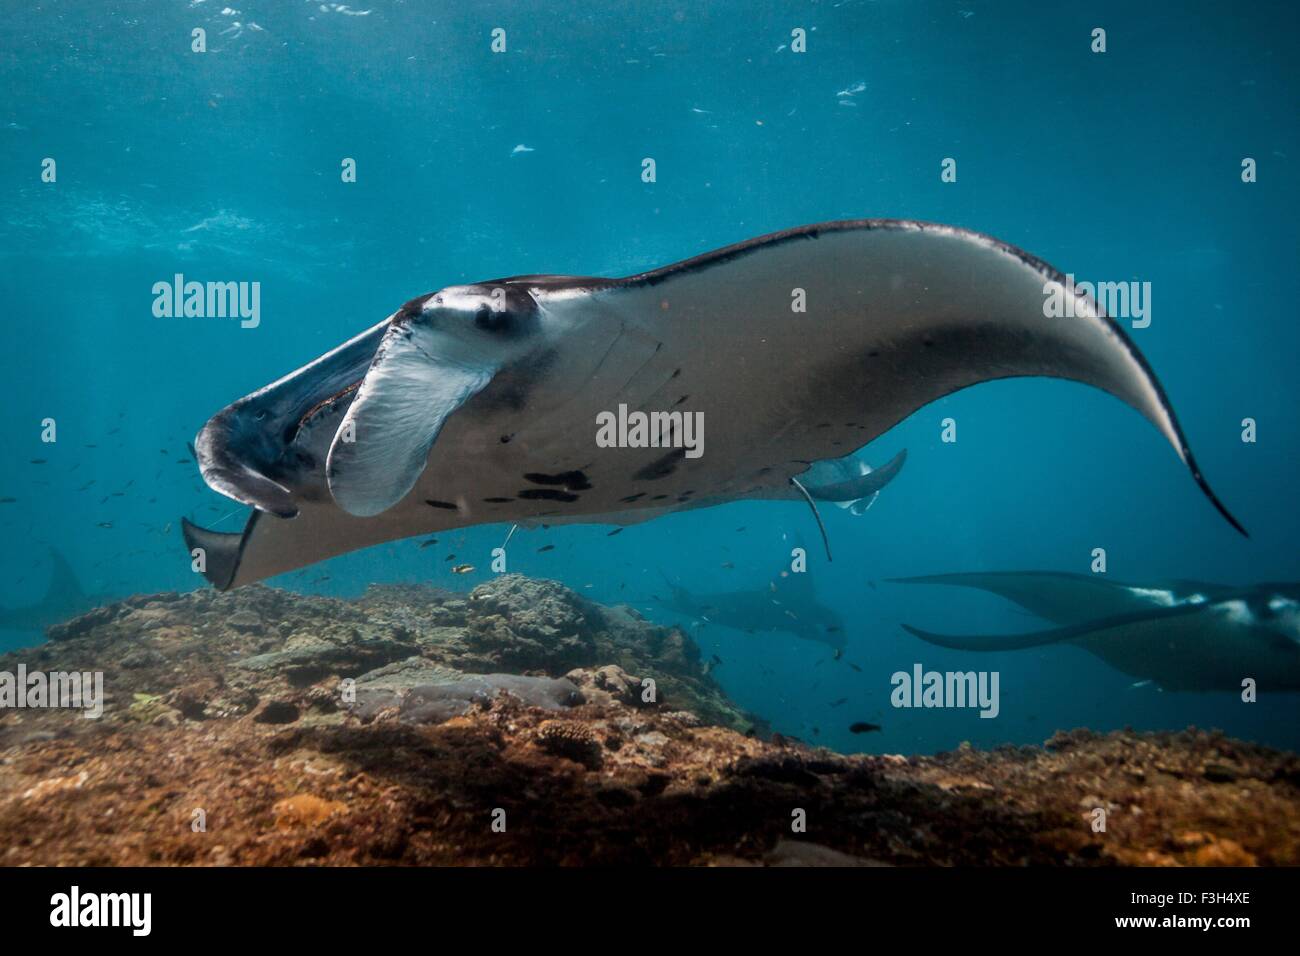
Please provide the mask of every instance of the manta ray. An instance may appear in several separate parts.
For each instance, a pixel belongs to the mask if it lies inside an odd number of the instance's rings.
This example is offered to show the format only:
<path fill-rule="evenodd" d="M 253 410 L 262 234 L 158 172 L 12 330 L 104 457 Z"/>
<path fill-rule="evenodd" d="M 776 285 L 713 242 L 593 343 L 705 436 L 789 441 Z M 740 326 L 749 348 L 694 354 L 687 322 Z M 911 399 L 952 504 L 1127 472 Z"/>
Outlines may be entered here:
<path fill-rule="evenodd" d="M 44 632 L 46 628 L 86 612 L 110 600 L 108 596 L 95 596 L 84 593 L 71 567 L 64 556 L 54 548 L 50 548 L 51 570 L 49 584 L 43 597 L 35 603 L 16 607 L 0 607 L 0 631 Z"/>
<path fill-rule="evenodd" d="M 950 585 L 974 588 L 1001 596 L 1058 626 L 1051 629 L 1019 634 L 980 636 L 934 634 L 905 624 L 903 629 L 929 643 L 946 648 L 973 651 L 1015 650 L 1061 643 L 1082 647 L 1119 671 L 1171 691 L 1240 691 L 1245 677 L 1253 678 L 1261 689 L 1300 691 L 1300 583 L 1281 583 L 1244 587 L 1180 580 L 1148 585 L 1125 584 L 1090 575 L 1049 572 L 992 572 L 950 574 L 894 579 L 894 583 Z"/>
<path fill-rule="evenodd" d="M 653 597 L 656 603 L 673 612 L 710 623 L 751 633 L 779 632 L 826 644 L 837 649 L 844 649 L 846 637 L 843 622 L 838 613 L 818 602 L 809 573 L 788 573 L 775 579 L 765 588 L 695 594 L 685 588 L 666 579 L 669 590 L 668 597 Z"/>
<path fill-rule="evenodd" d="M 802 483 L 811 498 L 829 502 L 855 516 L 861 516 L 873 505 L 882 489 L 897 476 L 906 459 L 906 449 L 902 449 L 893 459 L 879 469 L 874 469 L 863 460 L 853 457 L 815 462 L 802 477 Z"/>
<path fill-rule="evenodd" d="M 801 479 L 820 464 L 844 458 L 928 403 L 975 383 L 1018 376 L 1051 376 L 1087 383 L 1117 396 L 1156 425 L 1224 518 L 1242 530 L 1205 483 L 1162 388 L 1133 343 L 1093 299 L 1047 263 L 999 240 L 955 227 L 904 220 L 855 220 L 796 227 L 625 278 L 526 275 L 453 286 L 412 299 L 381 322 L 299 369 L 227 406 L 208 421 L 195 440 L 197 463 L 208 486 L 254 509 L 241 533 L 218 533 L 183 521 L 184 538 L 210 583 L 225 590 L 388 540 L 484 523 L 634 523 L 672 512 L 752 498 L 816 502 Z M 624 407 L 653 416 L 658 425 L 650 439 L 630 447 L 598 447 L 596 418 Z M 680 445 L 685 414 L 708 424 L 697 458 Z M 868 498 L 872 474 L 830 491 L 844 502 Z M 1045 317 L 1044 300 L 1070 295 L 1074 318 Z"/>

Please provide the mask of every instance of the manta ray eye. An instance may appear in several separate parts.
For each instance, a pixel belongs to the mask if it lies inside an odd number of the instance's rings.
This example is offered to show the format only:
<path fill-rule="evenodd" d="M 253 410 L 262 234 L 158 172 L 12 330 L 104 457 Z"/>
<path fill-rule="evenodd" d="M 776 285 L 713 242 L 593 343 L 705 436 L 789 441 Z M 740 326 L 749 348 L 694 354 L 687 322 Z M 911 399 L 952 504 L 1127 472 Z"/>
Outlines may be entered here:
<path fill-rule="evenodd" d="M 489 305 L 485 304 L 479 306 L 474 315 L 474 323 L 476 327 L 485 331 L 494 332 L 508 330 L 512 323 L 512 316 L 508 309 L 496 309 Z"/>

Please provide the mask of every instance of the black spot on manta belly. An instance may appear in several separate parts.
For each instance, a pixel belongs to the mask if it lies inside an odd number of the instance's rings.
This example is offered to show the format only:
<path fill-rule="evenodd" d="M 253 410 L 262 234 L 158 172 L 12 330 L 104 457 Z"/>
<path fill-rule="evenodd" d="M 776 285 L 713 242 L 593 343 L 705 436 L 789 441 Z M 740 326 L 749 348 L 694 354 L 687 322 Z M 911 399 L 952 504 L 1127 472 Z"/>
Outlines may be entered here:
<path fill-rule="evenodd" d="M 641 492 L 624 497 L 620 499 L 620 503 L 631 503 L 636 501 L 645 496 L 646 492 Z"/>
<path fill-rule="evenodd" d="M 529 500 L 550 500 L 564 502 L 574 502 L 579 500 L 579 496 L 568 492 L 549 488 L 520 490 L 517 494 L 519 498 Z"/>
<path fill-rule="evenodd" d="M 558 473 L 553 475 L 541 473 L 526 473 L 523 477 L 528 481 L 534 484 L 561 486 L 569 491 L 589 490 L 592 486 L 585 473 L 579 470 Z"/>
<path fill-rule="evenodd" d="M 676 470 L 678 463 L 685 459 L 685 451 L 681 449 L 674 449 L 653 462 L 634 473 L 632 479 L 639 481 L 653 481 L 668 477 Z"/>
<path fill-rule="evenodd" d="M 514 499 L 509 497 L 490 497 L 482 499 L 485 503 L 508 503 L 514 501 Z"/>
<path fill-rule="evenodd" d="M 458 510 L 457 504 L 430 499 L 426 499 L 425 503 L 431 507 L 449 510 Z"/>

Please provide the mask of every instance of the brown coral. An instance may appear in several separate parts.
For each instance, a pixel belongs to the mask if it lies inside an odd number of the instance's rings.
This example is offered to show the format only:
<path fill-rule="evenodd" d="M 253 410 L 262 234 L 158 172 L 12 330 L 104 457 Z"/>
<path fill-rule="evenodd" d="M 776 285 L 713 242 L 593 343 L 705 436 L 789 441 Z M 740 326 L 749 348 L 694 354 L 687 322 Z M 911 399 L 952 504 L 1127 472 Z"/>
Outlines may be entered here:
<path fill-rule="evenodd" d="M 546 720 L 537 728 L 536 736 L 537 743 L 544 751 L 552 755 L 566 758 L 592 768 L 600 766 L 602 762 L 602 746 L 596 733 L 586 724 L 572 720 Z"/>

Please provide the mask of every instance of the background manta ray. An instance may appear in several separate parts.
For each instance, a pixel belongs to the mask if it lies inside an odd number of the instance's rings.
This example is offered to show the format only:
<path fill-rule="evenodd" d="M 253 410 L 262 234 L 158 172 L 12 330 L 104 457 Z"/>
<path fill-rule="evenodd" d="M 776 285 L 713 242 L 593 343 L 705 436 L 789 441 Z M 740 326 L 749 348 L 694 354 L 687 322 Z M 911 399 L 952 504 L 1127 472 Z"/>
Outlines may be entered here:
<path fill-rule="evenodd" d="M 654 602 L 669 610 L 705 623 L 714 624 L 750 633 L 785 633 L 840 649 L 845 646 L 846 637 L 844 624 L 840 615 L 817 600 L 811 573 L 787 573 L 776 577 L 765 587 L 695 594 L 664 576 L 669 590 L 666 597 L 654 596 Z"/>
<path fill-rule="evenodd" d="M 49 583 L 41 599 L 26 605 L 0 608 L 0 631 L 31 632 L 44 632 L 46 628 L 76 616 L 109 601 L 108 595 L 89 595 L 83 591 L 72 568 L 62 553 L 51 546 L 49 553 L 51 567 Z"/>
<path fill-rule="evenodd" d="M 242 534 L 220 534 L 183 522 L 186 543 L 205 552 L 205 577 L 219 588 L 238 586 L 378 542 L 450 528 L 494 522 L 636 522 L 666 513 L 736 500 L 809 498 L 799 480 L 817 463 L 844 457 L 929 402 L 977 382 L 1031 374 L 1073 379 L 1107 390 L 1137 409 L 1161 431 L 1222 515 L 1242 530 L 1206 485 L 1159 383 L 1123 330 L 1088 297 L 1078 296 L 1069 322 L 1044 317 L 1043 293 L 1068 281 L 1043 261 L 995 239 L 953 227 L 899 220 L 863 220 L 819 224 L 765 236 L 626 279 L 524 276 L 454 287 L 413 299 L 384 321 L 299 370 L 225 408 L 207 423 L 194 442 L 202 475 L 211 487 L 255 509 Z M 701 411 L 708 424 L 707 451 L 687 460 L 681 448 L 595 448 L 595 416 L 622 403 L 633 409 Z M 790 288 L 805 288 L 809 312 L 791 316 Z M 863 490 L 848 486 L 839 500 L 859 500 Z"/>
<path fill-rule="evenodd" d="M 976 572 L 893 579 L 894 583 L 951 585 L 974 588 L 1002 596 L 1061 627 L 1028 633 L 982 636 L 937 634 L 904 624 L 904 629 L 928 643 L 947 648 L 971 651 L 1017 650 L 1061 643 L 1082 647 L 1120 671 L 1172 691 L 1240 691 L 1243 678 L 1253 678 L 1261 689 L 1300 691 L 1300 584 L 1288 583 L 1241 587 L 1182 580 L 1144 586 L 1115 582 L 1096 576 L 1051 572 Z"/>
<path fill-rule="evenodd" d="M 879 469 L 875 469 L 856 456 L 814 463 L 800 480 L 813 499 L 830 502 L 856 516 L 861 516 L 874 504 L 881 490 L 898 475 L 906 459 L 906 449 L 902 449 L 896 456 Z"/>

